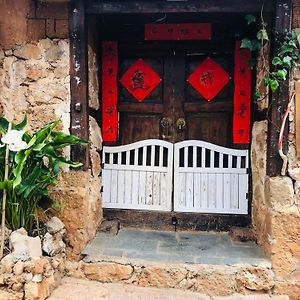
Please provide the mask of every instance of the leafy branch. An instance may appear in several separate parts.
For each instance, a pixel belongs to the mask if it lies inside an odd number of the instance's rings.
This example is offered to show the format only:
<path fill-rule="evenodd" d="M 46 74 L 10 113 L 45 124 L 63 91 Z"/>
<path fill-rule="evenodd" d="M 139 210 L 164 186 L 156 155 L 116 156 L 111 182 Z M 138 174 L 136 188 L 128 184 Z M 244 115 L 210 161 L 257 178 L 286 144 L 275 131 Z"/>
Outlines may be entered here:
<path fill-rule="evenodd" d="M 286 84 L 286 80 L 292 68 L 300 67 L 300 34 L 293 31 L 291 32 L 286 32 L 282 38 L 279 44 L 278 54 L 271 61 L 272 68 L 271 72 L 266 66 L 266 59 L 264 55 L 264 50 L 262 53 L 262 70 L 266 75 L 262 78 L 264 86 L 270 88 L 273 93 L 277 91 L 280 87 L 282 85 Z M 261 50 L 267 44 L 269 44 L 269 39 L 267 29 L 267 24 L 263 18 L 263 8 L 262 6 L 260 28 L 254 39 L 244 38 L 241 44 L 241 48 L 246 48 L 253 52 Z M 287 118 L 291 110 L 291 105 L 294 100 L 295 95 L 295 91 L 293 91 L 290 97 L 281 122 L 279 133 L 278 152 L 283 161 L 281 172 L 281 176 L 286 174 L 288 157 L 283 151 L 283 134 Z M 246 15 L 245 19 L 248 24 L 249 25 L 256 22 L 256 17 L 252 15 Z M 254 95 L 255 100 L 263 98 L 263 99 L 268 95 L 264 95 L 257 90 Z M 249 64 L 253 68 L 253 62 Z"/>

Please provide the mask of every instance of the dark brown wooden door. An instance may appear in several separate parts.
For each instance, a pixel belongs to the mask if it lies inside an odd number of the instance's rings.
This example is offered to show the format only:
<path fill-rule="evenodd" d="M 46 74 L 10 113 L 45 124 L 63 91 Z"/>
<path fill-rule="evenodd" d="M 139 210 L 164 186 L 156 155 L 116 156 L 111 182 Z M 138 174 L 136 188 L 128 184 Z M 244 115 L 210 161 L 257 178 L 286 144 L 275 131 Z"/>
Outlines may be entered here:
<path fill-rule="evenodd" d="M 119 96 L 118 109 L 120 113 L 120 121 L 119 144 L 128 144 L 136 141 L 153 138 L 166 140 L 174 143 L 180 141 L 190 139 L 201 140 L 228 147 L 232 146 L 232 123 L 233 89 L 232 78 L 229 82 L 213 100 L 208 102 L 186 81 L 190 74 L 208 57 L 212 59 L 224 69 L 233 78 L 233 56 L 234 42 L 230 45 L 211 44 L 207 45 L 194 43 L 188 45 L 178 42 L 170 45 L 163 43 L 144 43 L 120 44 L 120 65 L 119 76 L 121 77 L 126 71 L 137 59 L 142 58 L 163 80 L 143 102 L 138 102 L 120 83 L 119 90 Z"/>

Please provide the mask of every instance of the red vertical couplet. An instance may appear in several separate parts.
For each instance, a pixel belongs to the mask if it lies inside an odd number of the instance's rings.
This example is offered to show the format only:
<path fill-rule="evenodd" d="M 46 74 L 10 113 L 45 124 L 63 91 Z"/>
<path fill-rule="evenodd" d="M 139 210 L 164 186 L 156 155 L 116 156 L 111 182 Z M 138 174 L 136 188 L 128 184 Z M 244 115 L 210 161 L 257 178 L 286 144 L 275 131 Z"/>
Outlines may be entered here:
<path fill-rule="evenodd" d="M 235 59 L 234 82 L 234 105 L 233 128 L 233 140 L 234 144 L 249 144 L 250 140 L 250 123 L 251 101 L 251 69 L 249 65 L 249 61 L 251 58 L 251 52 L 247 49 L 240 49 L 241 42 L 237 40 L 235 47 Z"/>
<path fill-rule="evenodd" d="M 117 140 L 118 132 L 118 114 L 117 109 L 118 89 L 117 85 L 118 63 L 118 46 L 117 42 L 113 41 L 103 41 L 102 44 L 102 133 L 104 142 L 114 142 Z"/>

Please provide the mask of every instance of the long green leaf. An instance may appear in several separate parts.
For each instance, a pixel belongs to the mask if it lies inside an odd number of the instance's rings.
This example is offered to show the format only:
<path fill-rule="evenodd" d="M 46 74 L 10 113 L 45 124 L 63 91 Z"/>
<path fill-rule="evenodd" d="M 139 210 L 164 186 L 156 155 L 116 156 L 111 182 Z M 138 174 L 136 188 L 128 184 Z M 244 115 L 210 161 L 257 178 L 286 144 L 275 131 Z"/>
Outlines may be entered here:
<path fill-rule="evenodd" d="M 57 126 L 60 121 L 61 120 L 56 120 L 50 123 L 40 130 L 35 134 L 36 138 L 36 142 L 38 143 L 42 143 L 49 135 L 53 129 Z"/>
<path fill-rule="evenodd" d="M 4 117 L 0 117 L 0 133 L 2 133 L 2 134 L 7 132 L 9 123 L 8 120 L 7 121 Z"/>
<path fill-rule="evenodd" d="M 22 120 L 19 124 L 12 124 L 12 129 L 19 130 L 23 130 L 27 124 L 27 117 L 25 114 Z"/>
<path fill-rule="evenodd" d="M 63 148 L 66 146 L 77 144 L 85 145 L 89 144 L 89 142 L 73 135 L 65 134 L 67 133 L 53 131 L 51 134 L 52 140 L 51 145 L 55 148 L 60 149 L 58 148 Z"/>

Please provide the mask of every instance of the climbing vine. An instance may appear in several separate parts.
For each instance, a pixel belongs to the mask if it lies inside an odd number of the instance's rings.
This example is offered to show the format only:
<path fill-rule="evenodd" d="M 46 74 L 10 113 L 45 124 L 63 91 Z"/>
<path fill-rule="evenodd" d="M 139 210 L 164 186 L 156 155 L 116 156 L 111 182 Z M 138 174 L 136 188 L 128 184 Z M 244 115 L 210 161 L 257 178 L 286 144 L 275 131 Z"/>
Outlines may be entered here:
<path fill-rule="evenodd" d="M 292 68 L 296 67 L 300 67 L 300 33 L 293 31 L 289 32 L 286 32 L 282 38 L 278 37 L 279 48 L 277 56 L 273 57 L 271 61 L 271 71 L 266 66 L 266 58 L 264 55 L 264 51 L 262 51 L 262 69 L 265 75 L 262 80 L 263 80 L 264 86 L 269 87 L 273 93 L 277 91 L 283 83 L 284 84 Z M 260 27 L 254 39 L 244 38 L 241 44 L 241 48 L 246 48 L 253 52 L 259 51 L 270 42 L 267 28 L 268 24 L 264 20 L 262 10 L 261 13 Z M 278 149 L 279 154 L 283 161 L 281 172 L 281 176 L 286 174 L 288 158 L 283 152 L 283 136 L 286 121 L 291 109 L 291 107 L 295 97 L 295 91 L 293 91 L 290 96 L 289 102 L 282 119 L 282 121 L 279 132 Z M 248 24 L 255 23 L 257 22 L 255 15 L 246 15 L 245 19 Z M 268 95 L 263 95 L 261 92 L 257 91 L 254 94 L 254 98 L 257 102 L 259 99 L 263 99 Z M 255 66 L 256 62 L 251 60 L 249 63 L 252 68 Z"/>

